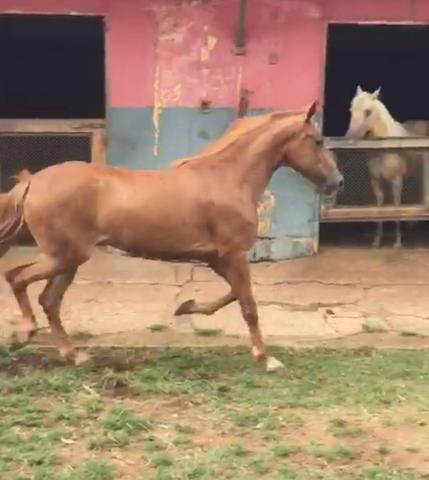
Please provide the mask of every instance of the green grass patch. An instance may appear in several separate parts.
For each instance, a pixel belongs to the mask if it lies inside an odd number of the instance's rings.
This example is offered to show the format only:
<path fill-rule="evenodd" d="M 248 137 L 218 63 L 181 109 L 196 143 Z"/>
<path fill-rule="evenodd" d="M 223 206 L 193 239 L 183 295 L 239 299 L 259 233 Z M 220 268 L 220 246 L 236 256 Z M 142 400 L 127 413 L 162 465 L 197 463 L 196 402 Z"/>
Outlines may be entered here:
<path fill-rule="evenodd" d="M 315 446 L 313 445 L 309 447 L 309 453 L 318 458 L 325 460 L 329 463 L 334 462 L 339 462 L 350 461 L 355 460 L 359 458 L 361 454 L 354 449 L 343 445 L 336 444 L 330 447 L 325 447 L 317 445 Z"/>
<path fill-rule="evenodd" d="M 362 328 L 363 332 L 368 333 L 384 333 L 387 331 L 386 327 L 383 322 L 375 320 L 367 320 L 362 324 Z"/>
<path fill-rule="evenodd" d="M 197 336 L 206 337 L 212 337 L 221 335 L 222 331 L 221 329 L 198 328 L 197 328 L 194 328 L 194 332 Z"/>
<path fill-rule="evenodd" d="M 91 333 L 87 331 L 75 331 L 70 334 L 70 337 L 74 340 L 78 342 L 86 342 L 94 338 L 94 335 Z"/>
<path fill-rule="evenodd" d="M 168 330 L 168 326 L 164 324 L 154 324 L 148 327 L 148 328 L 151 332 L 155 333 L 159 332 L 163 332 L 167 330 Z"/>
<path fill-rule="evenodd" d="M 271 350 L 288 368 L 274 375 L 267 375 L 263 365 L 255 364 L 246 348 L 192 349 L 167 349 L 148 350 L 100 349 L 88 365 L 77 368 L 62 364 L 55 355 L 28 349 L 12 353 L 0 349 L 0 478 L 15 480 L 106 480 L 122 478 L 161 480 L 269 479 L 326 480 L 424 480 L 424 474 L 411 467 L 421 463 L 421 456 L 429 442 L 425 427 L 429 408 L 429 351 L 361 350 Z M 384 438 L 393 438 L 404 430 L 408 446 L 399 451 L 381 443 L 374 448 L 373 437 L 385 428 Z M 397 470 L 385 466 L 394 464 L 397 453 L 401 455 L 401 464 L 409 457 L 409 465 Z"/>
<path fill-rule="evenodd" d="M 333 436 L 340 438 L 356 438 L 361 436 L 364 432 L 363 428 L 356 426 L 350 424 L 347 420 L 340 418 L 334 418 L 329 421 L 329 425 L 328 430 Z"/>
<path fill-rule="evenodd" d="M 301 447 L 294 444 L 281 443 L 273 445 L 272 450 L 273 455 L 278 458 L 286 458 L 295 454 L 301 451 Z"/>

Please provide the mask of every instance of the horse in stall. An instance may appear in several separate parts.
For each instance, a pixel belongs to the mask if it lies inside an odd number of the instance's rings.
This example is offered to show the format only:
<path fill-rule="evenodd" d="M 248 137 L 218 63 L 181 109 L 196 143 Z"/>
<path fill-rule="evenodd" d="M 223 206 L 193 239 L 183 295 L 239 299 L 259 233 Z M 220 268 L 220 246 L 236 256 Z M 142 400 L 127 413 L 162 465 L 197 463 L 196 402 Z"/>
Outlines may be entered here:
<path fill-rule="evenodd" d="M 48 280 L 38 299 L 48 319 L 54 342 L 62 358 L 78 364 L 88 359 L 88 354 L 75 348 L 62 325 L 60 309 L 64 294 L 73 281 L 79 266 L 89 259 L 96 246 L 109 246 L 137 257 L 170 261 L 185 261 L 194 260 L 206 263 L 230 285 L 229 293 L 211 302 L 186 301 L 177 308 L 176 315 L 199 313 L 209 315 L 237 300 L 249 330 L 255 360 L 266 360 L 267 370 L 275 370 L 283 365 L 272 357 L 266 357 L 265 348 L 258 322 L 258 313 L 251 286 L 250 269 L 246 254 L 255 242 L 257 233 L 257 202 L 275 171 L 282 166 L 292 167 L 316 185 L 321 191 L 332 192 L 342 185 L 343 179 L 329 151 L 323 148 L 322 139 L 311 122 L 317 106 L 315 102 L 306 113 L 278 112 L 237 120 L 220 140 L 192 157 L 181 160 L 161 171 L 137 171 L 80 162 L 67 162 L 46 168 L 32 175 L 27 172 L 20 175 L 14 189 L 0 195 L 0 246 L 2 255 L 13 244 L 17 234 L 25 224 L 41 250 L 38 259 L 6 271 L 5 276 L 18 303 L 21 313 L 14 339 L 18 346 L 26 344 L 38 329 L 26 288 L 35 281 Z"/>
<path fill-rule="evenodd" d="M 346 137 L 359 138 L 372 138 L 405 137 L 411 135 L 405 127 L 394 119 L 386 107 L 379 99 L 380 88 L 371 93 L 364 91 L 358 86 L 350 107 L 350 121 Z M 375 197 L 377 206 L 381 207 L 384 203 L 384 182 L 390 183 L 392 191 L 393 203 L 396 207 L 401 205 L 403 185 L 403 181 L 407 171 L 407 163 L 403 156 L 396 153 L 387 152 L 371 154 L 368 164 L 371 186 Z M 377 222 L 373 246 L 378 249 L 381 244 L 383 229 L 383 222 Z M 395 237 L 394 248 L 400 248 L 402 245 L 400 221 L 395 221 Z"/>

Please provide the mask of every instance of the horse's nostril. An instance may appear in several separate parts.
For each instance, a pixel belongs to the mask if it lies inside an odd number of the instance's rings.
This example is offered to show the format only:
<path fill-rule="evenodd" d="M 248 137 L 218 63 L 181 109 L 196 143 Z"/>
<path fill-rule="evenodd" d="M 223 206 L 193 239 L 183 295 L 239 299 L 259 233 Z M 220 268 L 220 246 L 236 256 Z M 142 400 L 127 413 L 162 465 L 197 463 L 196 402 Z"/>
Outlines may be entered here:
<path fill-rule="evenodd" d="M 340 181 L 339 179 L 338 185 L 339 189 L 343 189 L 344 187 L 344 181 L 342 178 Z"/>

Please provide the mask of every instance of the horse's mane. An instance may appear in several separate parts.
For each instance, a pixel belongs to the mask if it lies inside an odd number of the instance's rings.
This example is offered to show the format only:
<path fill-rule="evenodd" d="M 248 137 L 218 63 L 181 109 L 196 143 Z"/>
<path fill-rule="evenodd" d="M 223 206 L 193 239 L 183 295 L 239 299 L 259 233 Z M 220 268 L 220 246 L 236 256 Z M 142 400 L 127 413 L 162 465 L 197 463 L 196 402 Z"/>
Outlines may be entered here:
<path fill-rule="evenodd" d="M 373 130 L 371 133 L 372 136 L 378 136 L 380 135 L 375 135 L 375 131 L 380 125 L 383 129 L 387 129 L 387 133 L 386 137 L 392 136 L 396 136 L 407 135 L 409 134 L 405 126 L 404 126 L 394 118 L 384 103 L 378 98 L 373 98 L 371 94 L 367 92 L 363 92 L 359 95 L 365 95 L 366 98 L 370 98 L 371 102 L 377 112 L 377 116 L 371 118 L 375 118 L 374 124 L 371 121 Z"/>
<path fill-rule="evenodd" d="M 188 163 L 211 158 L 214 154 L 222 152 L 234 146 L 245 135 L 253 134 L 258 130 L 271 126 L 276 120 L 283 119 L 291 119 L 304 114 L 303 113 L 279 111 L 261 115 L 239 118 L 234 121 L 221 137 L 209 144 L 192 156 L 174 161 L 172 164 L 173 167 L 179 167 Z"/>
<path fill-rule="evenodd" d="M 376 106 L 378 113 L 378 118 L 388 130 L 388 136 L 395 136 L 408 135 L 407 129 L 399 122 L 394 118 L 388 109 L 383 102 L 377 99 L 373 102 Z"/>

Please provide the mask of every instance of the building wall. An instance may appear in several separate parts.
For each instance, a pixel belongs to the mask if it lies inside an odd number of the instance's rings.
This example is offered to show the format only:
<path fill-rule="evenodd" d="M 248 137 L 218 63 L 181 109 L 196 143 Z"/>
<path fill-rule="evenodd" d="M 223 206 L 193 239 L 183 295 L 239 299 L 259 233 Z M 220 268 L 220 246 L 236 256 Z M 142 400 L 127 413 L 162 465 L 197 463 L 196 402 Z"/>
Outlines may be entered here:
<path fill-rule="evenodd" d="M 273 108 L 301 110 L 317 99 L 322 99 L 326 23 L 330 21 L 352 22 L 357 21 L 429 21 L 429 2 L 425 0 L 361 0 L 357 2 L 338 0 L 248 0 L 246 24 L 246 56 L 236 56 L 231 52 L 237 20 L 239 0 L 41 0 L 34 2 L 23 0 L 0 0 L 0 12 L 70 13 L 99 14 L 106 16 L 106 65 L 108 81 L 108 163 L 133 168 L 161 168 L 174 159 L 191 154 L 223 132 L 236 113 L 241 87 L 251 90 L 250 114 Z M 283 169 L 274 176 L 269 189 L 274 198 L 261 211 L 261 228 L 266 239 L 259 242 L 253 254 L 255 258 L 283 258 L 311 254 L 317 249 L 318 223 L 318 202 L 312 187 L 291 170 Z M 199 107 L 202 100 L 211 101 L 211 112 L 203 113 Z M 273 65 L 272 57 L 278 57 Z"/>

